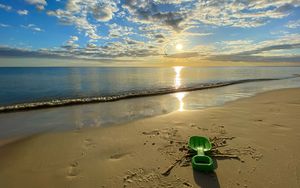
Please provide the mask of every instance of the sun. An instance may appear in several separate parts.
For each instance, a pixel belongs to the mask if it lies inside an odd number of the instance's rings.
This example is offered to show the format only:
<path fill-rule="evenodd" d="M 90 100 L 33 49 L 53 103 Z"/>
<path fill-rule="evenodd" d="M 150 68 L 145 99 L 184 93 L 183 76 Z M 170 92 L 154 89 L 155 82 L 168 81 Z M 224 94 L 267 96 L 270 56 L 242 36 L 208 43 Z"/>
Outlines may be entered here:
<path fill-rule="evenodd" d="M 183 49 L 183 45 L 181 44 L 176 44 L 176 49 L 178 50 L 182 50 Z"/>

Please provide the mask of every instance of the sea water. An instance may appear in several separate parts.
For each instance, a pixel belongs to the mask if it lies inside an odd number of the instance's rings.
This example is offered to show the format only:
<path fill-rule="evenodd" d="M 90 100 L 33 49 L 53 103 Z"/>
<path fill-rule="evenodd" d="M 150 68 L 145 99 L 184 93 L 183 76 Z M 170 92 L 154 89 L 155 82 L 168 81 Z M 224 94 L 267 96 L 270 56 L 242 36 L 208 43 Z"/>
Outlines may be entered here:
<path fill-rule="evenodd" d="M 18 112 L 0 113 L 0 138 L 23 135 L 29 135 L 37 132 L 70 130 L 76 128 L 110 126 L 142 118 L 164 114 L 176 111 L 195 110 L 224 104 L 226 102 L 249 96 L 266 91 L 283 88 L 292 88 L 300 86 L 300 79 L 298 75 L 300 71 L 300 67 L 171 67 L 167 68 L 162 68 L 0 68 L 0 110 L 11 106 L 15 110 L 23 110 Z M 38 104 L 41 109 L 34 109 Z M 48 108 L 50 103 L 52 108 Z M 72 104 L 72 106 L 64 106 Z"/>

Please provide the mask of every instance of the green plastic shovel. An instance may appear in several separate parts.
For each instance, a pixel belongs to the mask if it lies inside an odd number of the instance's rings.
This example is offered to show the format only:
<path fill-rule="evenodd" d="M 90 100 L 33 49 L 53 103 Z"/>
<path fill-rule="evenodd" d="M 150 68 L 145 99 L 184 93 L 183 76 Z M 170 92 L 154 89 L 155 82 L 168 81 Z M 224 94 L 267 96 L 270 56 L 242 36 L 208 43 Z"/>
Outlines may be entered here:
<path fill-rule="evenodd" d="M 205 153 L 210 151 L 212 147 L 210 142 L 206 137 L 196 136 L 191 136 L 189 142 L 189 147 L 193 150 L 197 152 L 197 155 L 196 155 L 192 157 L 192 166 L 195 170 L 204 171 L 212 171 L 214 170 L 214 166 L 213 161 L 209 156 L 205 155 Z"/>

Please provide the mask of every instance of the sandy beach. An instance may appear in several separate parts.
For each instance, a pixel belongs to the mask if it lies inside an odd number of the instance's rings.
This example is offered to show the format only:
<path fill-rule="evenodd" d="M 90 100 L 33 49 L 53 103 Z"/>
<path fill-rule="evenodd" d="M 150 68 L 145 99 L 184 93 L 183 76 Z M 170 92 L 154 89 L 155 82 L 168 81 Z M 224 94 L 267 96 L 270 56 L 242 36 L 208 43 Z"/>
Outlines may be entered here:
<path fill-rule="evenodd" d="M 0 187 L 5 188 L 26 187 L 30 188 L 51 187 L 82 187 L 94 188 L 107 187 L 201 187 L 205 188 L 214 187 L 286 187 L 295 188 L 300 187 L 300 153 L 299 149 L 300 139 L 300 89 L 285 89 L 270 92 L 228 103 L 223 106 L 196 111 L 175 112 L 168 114 L 140 120 L 123 125 L 103 128 L 80 129 L 67 132 L 42 134 L 36 135 L 4 145 L 0 149 Z M 200 135 L 209 137 L 214 144 L 214 150 L 219 152 L 219 156 L 214 158 L 217 164 L 217 168 L 214 173 L 200 173 L 193 171 L 188 158 L 183 157 L 187 152 L 187 141 L 191 135 Z M 162 175 L 172 164 L 176 164 L 169 174 Z"/>

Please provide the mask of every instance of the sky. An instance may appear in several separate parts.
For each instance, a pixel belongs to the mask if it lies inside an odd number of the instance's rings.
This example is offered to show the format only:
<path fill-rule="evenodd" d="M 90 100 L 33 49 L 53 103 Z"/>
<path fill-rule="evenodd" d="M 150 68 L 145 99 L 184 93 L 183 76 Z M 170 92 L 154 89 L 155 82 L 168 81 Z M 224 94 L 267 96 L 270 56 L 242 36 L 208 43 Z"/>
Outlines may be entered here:
<path fill-rule="evenodd" d="M 0 66 L 55 66 L 79 65 L 83 66 L 88 65 L 124 66 L 129 65 L 182 65 L 186 66 L 208 64 L 221 65 L 234 64 L 256 65 L 260 63 L 264 65 L 275 65 L 279 63 L 300 65 L 300 0 L 189 0 L 83 0 L 0 0 Z"/>

